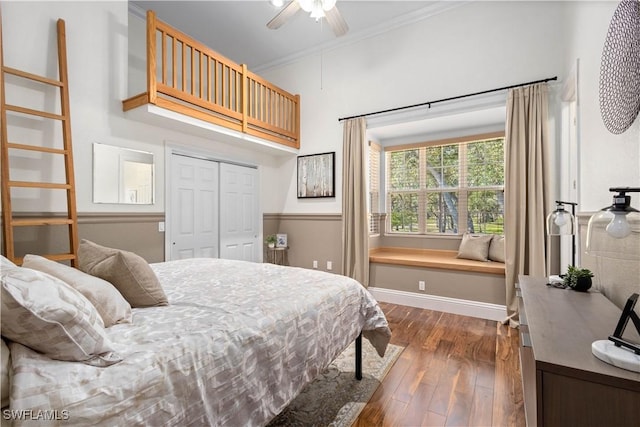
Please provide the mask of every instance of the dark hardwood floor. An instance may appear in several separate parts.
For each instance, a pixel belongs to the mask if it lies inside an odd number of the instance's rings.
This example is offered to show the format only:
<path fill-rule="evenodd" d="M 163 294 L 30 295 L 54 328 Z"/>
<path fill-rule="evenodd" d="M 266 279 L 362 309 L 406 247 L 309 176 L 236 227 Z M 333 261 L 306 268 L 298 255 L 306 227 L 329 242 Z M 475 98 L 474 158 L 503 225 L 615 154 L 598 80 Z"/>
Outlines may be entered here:
<path fill-rule="evenodd" d="M 354 424 L 359 427 L 382 426 L 525 426 L 523 400 L 518 351 L 519 341 L 518 331 L 493 321 L 385 303 L 380 303 L 393 332 L 391 343 L 406 347 Z"/>

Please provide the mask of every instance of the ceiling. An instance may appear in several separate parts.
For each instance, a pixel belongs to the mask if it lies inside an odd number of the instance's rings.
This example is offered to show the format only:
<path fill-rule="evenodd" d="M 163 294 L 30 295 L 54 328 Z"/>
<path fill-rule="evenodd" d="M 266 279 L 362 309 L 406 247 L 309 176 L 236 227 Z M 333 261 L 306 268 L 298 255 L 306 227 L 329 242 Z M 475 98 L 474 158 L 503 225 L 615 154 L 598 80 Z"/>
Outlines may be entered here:
<path fill-rule="evenodd" d="M 384 31 L 429 17 L 438 12 L 455 6 L 457 2 L 433 1 L 366 1 L 338 0 L 336 5 L 349 26 L 349 32 L 344 36 L 337 38 L 323 20 L 316 22 L 301 10 L 278 30 L 270 30 L 265 25 L 281 10 L 272 5 L 269 0 L 203 1 L 130 0 L 130 9 L 141 16 L 148 9 L 155 11 L 159 19 L 187 34 L 237 63 L 247 65 L 249 69 L 255 72 L 322 49 L 330 48 L 362 38 L 369 37 Z"/>
<path fill-rule="evenodd" d="M 468 3 L 470 0 L 454 1 L 441 0 L 435 1 L 368 1 L 338 0 L 336 5 L 349 26 L 349 33 L 337 38 L 323 20 L 316 22 L 302 10 L 277 30 L 270 30 L 265 25 L 280 11 L 267 0 L 206 1 L 146 0 L 129 0 L 130 12 L 143 17 L 147 9 L 155 11 L 159 19 L 187 34 L 237 63 L 247 65 L 249 69 L 255 72 L 289 62 L 317 51 L 330 49 L 426 19 L 449 9 Z M 472 132 L 480 128 L 504 128 L 504 100 L 479 106 L 460 105 L 445 109 L 441 115 L 432 110 L 427 119 L 420 111 L 382 119 L 380 124 L 373 117 L 368 123 L 369 136 L 386 145 L 437 137 L 448 137 L 451 133 Z"/>

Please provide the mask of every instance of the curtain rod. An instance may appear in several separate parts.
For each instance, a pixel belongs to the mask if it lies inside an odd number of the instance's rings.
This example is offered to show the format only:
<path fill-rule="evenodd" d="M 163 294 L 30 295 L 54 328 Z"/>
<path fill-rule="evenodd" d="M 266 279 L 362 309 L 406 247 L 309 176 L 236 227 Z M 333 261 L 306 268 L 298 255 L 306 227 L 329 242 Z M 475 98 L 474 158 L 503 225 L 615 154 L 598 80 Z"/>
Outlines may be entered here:
<path fill-rule="evenodd" d="M 346 120 L 380 114 L 413 108 L 423 106 L 428 106 L 430 109 L 432 104 L 455 100 L 464 98 L 474 96 L 505 90 L 540 83 L 544 83 L 557 80 L 557 76 L 548 78 L 524 83 L 522 83 L 483 91 L 462 95 L 426 102 L 411 105 L 372 112 L 363 114 L 340 118 L 339 117 L 338 122 Z"/>

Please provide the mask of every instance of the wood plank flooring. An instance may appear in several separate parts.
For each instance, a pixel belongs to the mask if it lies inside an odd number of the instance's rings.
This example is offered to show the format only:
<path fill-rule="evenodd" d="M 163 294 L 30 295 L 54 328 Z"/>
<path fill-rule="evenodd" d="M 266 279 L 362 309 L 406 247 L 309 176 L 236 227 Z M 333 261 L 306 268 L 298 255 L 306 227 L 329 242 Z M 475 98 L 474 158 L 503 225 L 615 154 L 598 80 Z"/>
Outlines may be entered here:
<path fill-rule="evenodd" d="M 525 421 L 518 351 L 519 341 L 518 331 L 493 321 L 385 303 L 380 303 L 392 330 L 392 343 L 406 347 L 354 424 L 358 427 L 385 426 L 505 426 L 525 427 Z"/>

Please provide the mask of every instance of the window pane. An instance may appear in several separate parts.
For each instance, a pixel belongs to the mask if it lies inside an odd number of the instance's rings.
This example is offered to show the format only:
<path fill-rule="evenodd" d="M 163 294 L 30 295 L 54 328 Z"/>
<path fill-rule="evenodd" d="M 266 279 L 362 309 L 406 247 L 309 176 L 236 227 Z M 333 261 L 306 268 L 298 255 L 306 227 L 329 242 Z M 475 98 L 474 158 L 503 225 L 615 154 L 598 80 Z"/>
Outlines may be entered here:
<path fill-rule="evenodd" d="M 369 234 L 377 234 L 380 232 L 379 227 L 379 220 L 378 222 L 379 215 L 378 211 L 377 206 L 379 206 L 379 193 L 370 193 L 370 197 L 369 204 L 372 208 L 369 214 Z"/>
<path fill-rule="evenodd" d="M 443 180 L 442 173 L 442 168 L 436 167 L 427 167 L 427 172 L 426 181 L 427 179 L 426 187 L 429 189 L 436 189 L 441 188 L 441 184 Z"/>
<path fill-rule="evenodd" d="M 418 149 L 413 149 L 394 152 L 390 152 L 389 177 L 389 184 L 388 188 L 393 190 L 412 189 L 418 189 L 419 185 L 419 153 Z"/>
<path fill-rule="evenodd" d="M 380 232 L 379 222 L 380 216 L 379 214 L 369 214 L 369 233 L 372 234 L 379 234 Z"/>
<path fill-rule="evenodd" d="M 458 230 L 458 197 L 456 192 L 435 192 L 427 194 L 426 217 L 426 232 L 431 233 L 452 233 L 457 234 Z"/>
<path fill-rule="evenodd" d="M 458 167 L 459 159 L 458 155 L 459 151 L 459 147 L 458 143 L 453 145 L 447 145 L 442 147 L 443 165 L 448 166 L 453 166 Z"/>
<path fill-rule="evenodd" d="M 444 187 L 450 188 L 454 187 L 454 188 L 458 186 L 459 178 L 459 174 L 458 167 L 457 165 L 453 167 L 448 167 L 444 168 Z"/>
<path fill-rule="evenodd" d="M 478 233 L 503 233 L 504 213 L 503 191 L 504 185 L 504 138 L 499 138 L 437 146 L 424 145 L 420 148 L 397 151 L 388 151 L 387 160 L 387 190 L 389 195 L 387 199 L 389 232 L 404 233 L 415 233 L 460 234 L 466 231 Z M 465 226 L 460 223 L 466 221 Z"/>
<path fill-rule="evenodd" d="M 469 187 L 475 187 L 504 185 L 504 139 L 495 139 L 491 140 L 481 141 L 467 144 L 467 157 L 468 169 L 467 174 Z"/>
<path fill-rule="evenodd" d="M 428 147 L 426 151 L 427 185 L 427 189 L 452 188 L 457 187 L 459 182 L 458 171 L 459 166 L 458 155 L 459 148 L 457 144 L 444 146 Z"/>
<path fill-rule="evenodd" d="M 504 194 L 502 190 L 496 191 L 470 191 L 468 194 L 468 213 L 469 223 L 467 231 L 471 233 L 500 234 L 504 233 Z"/>
<path fill-rule="evenodd" d="M 380 190 L 380 164 L 381 158 L 380 147 L 376 144 L 370 142 L 369 147 L 369 219 L 369 230 L 370 234 L 379 234 L 379 226 L 380 196 L 379 192 Z"/>
<path fill-rule="evenodd" d="M 419 231 L 418 226 L 418 193 L 389 193 L 391 210 L 390 227 L 390 232 L 416 233 Z"/>
<path fill-rule="evenodd" d="M 440 167 L 442 164 L 442 151 L 440 145 L 435 147 L 427 147 L 425 151 L 426 153 L 426 157 L 427 165 L 431 167 Z"/>

